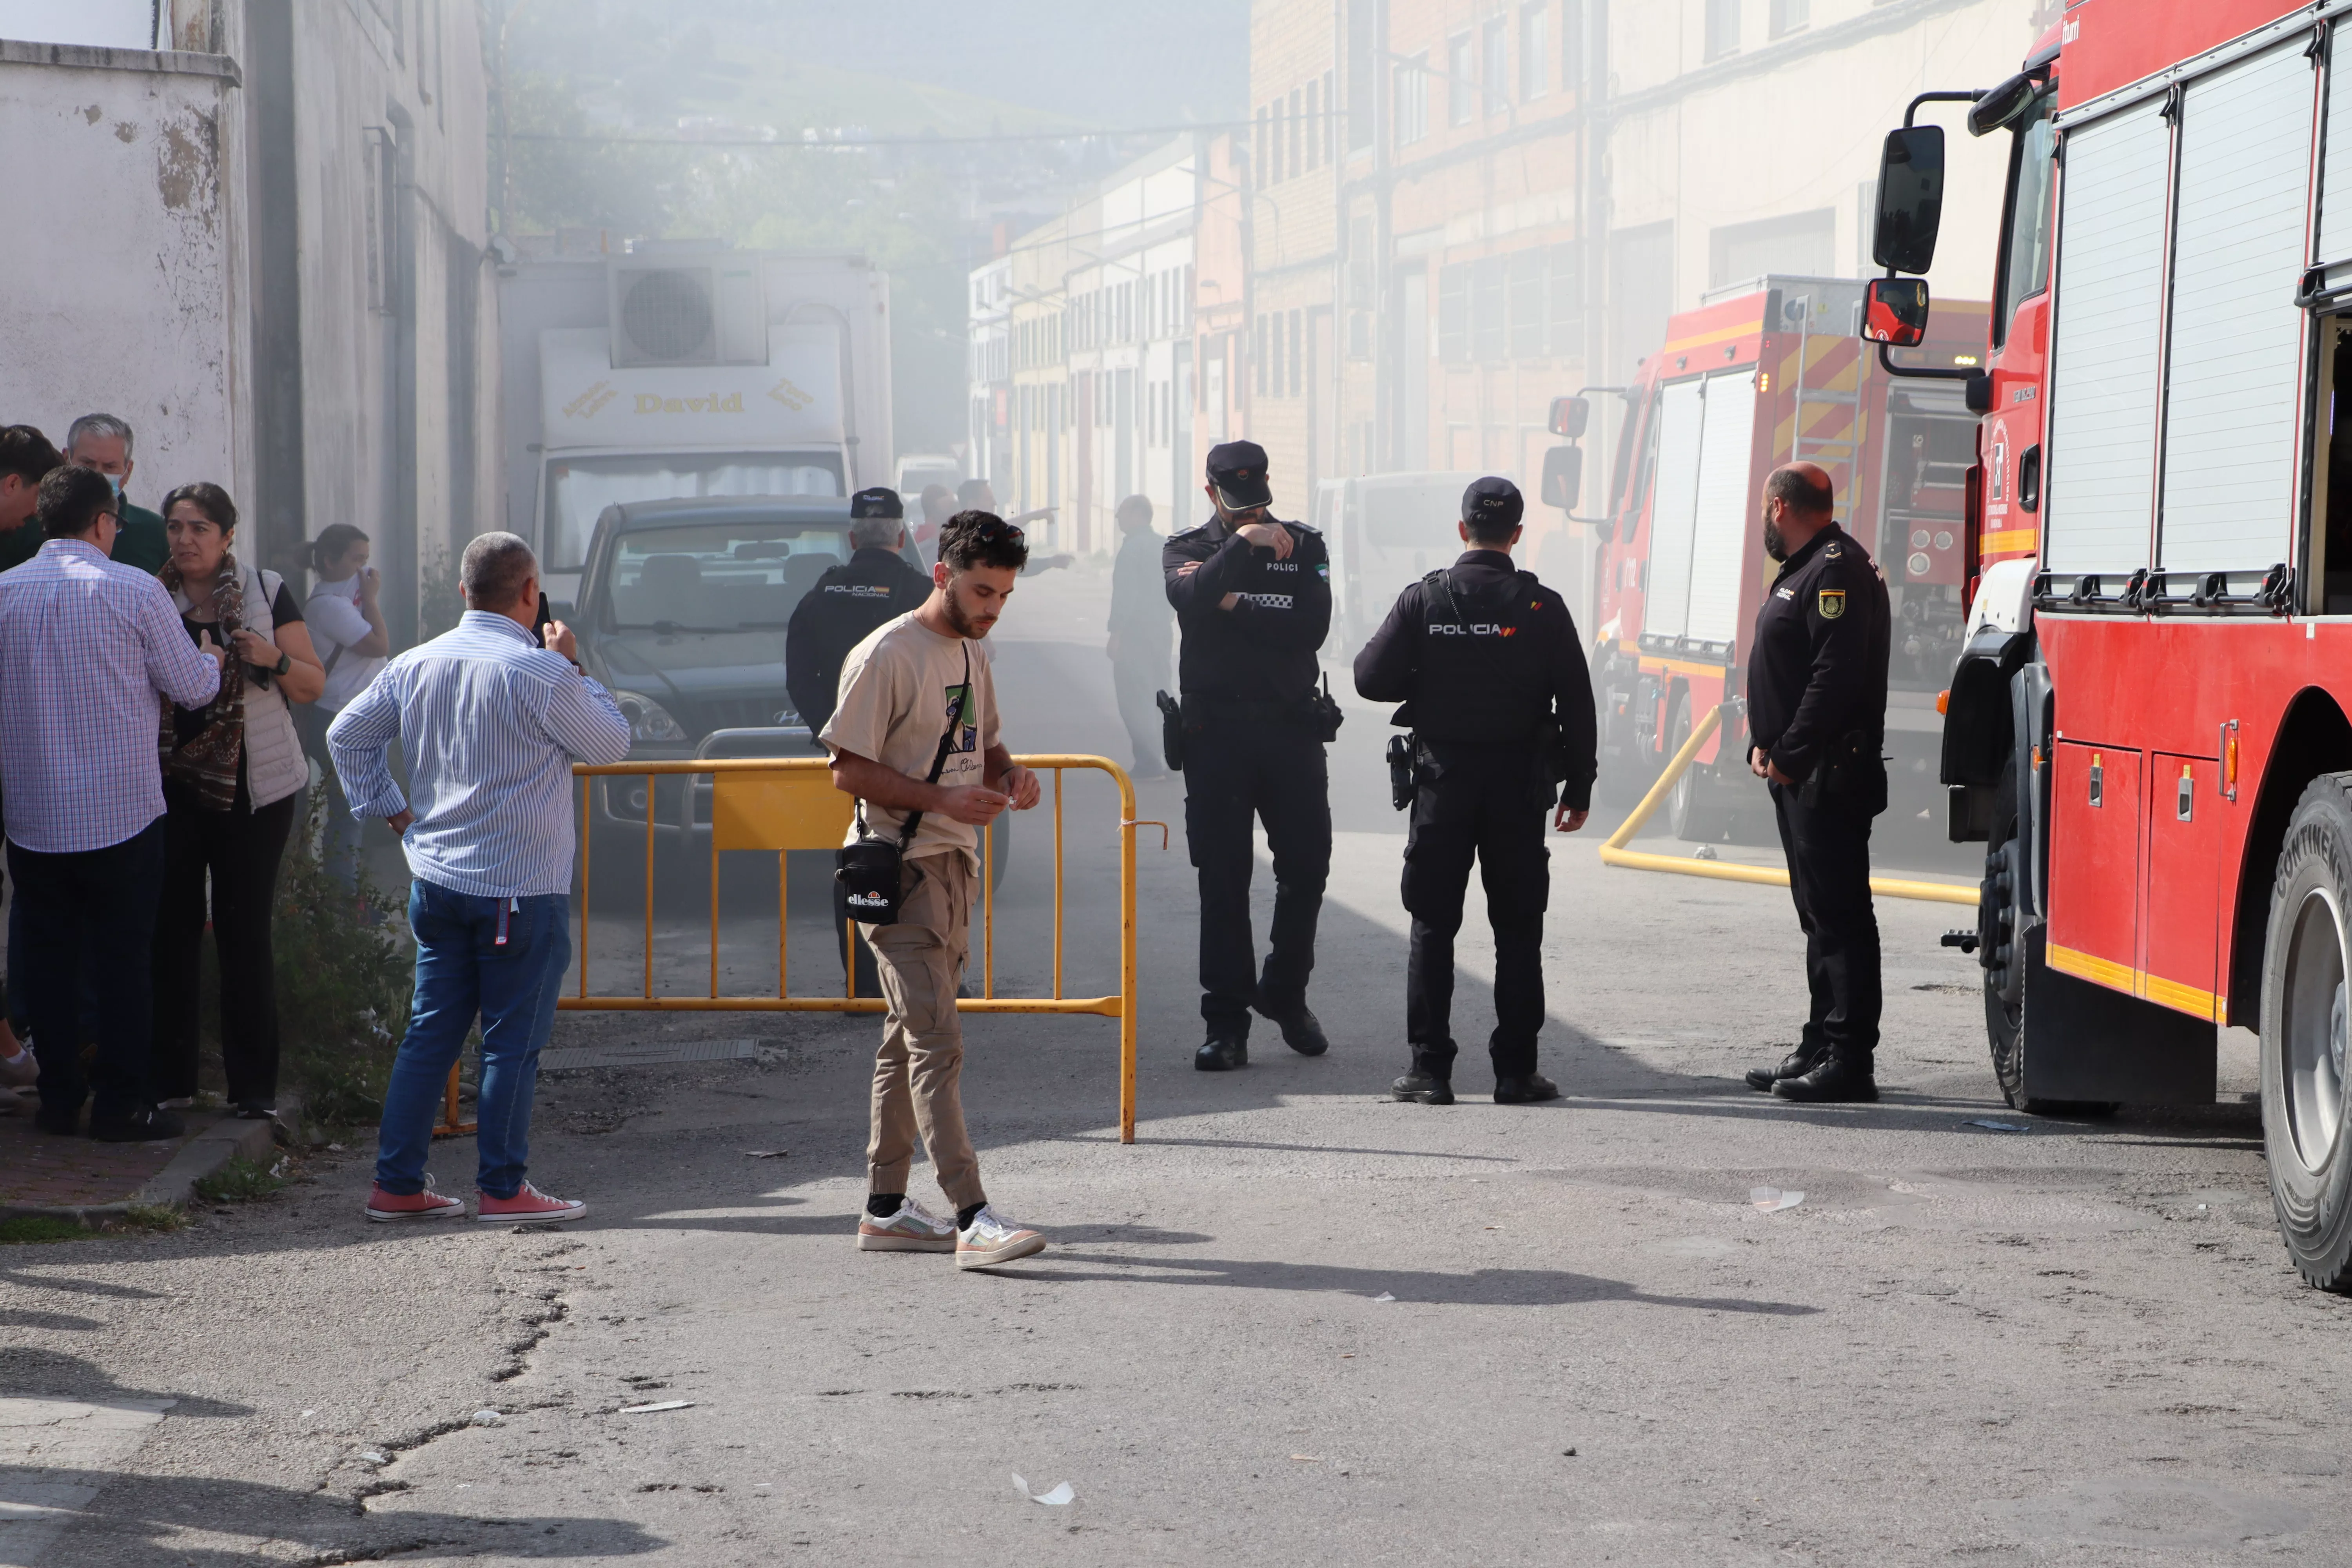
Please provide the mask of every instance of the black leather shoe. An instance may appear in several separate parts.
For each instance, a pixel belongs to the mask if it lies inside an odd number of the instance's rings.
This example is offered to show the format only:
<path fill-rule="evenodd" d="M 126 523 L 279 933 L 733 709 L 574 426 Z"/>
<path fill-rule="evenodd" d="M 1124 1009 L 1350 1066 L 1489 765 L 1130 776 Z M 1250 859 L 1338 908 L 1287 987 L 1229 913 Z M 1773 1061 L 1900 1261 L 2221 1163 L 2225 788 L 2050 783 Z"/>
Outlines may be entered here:
<path fill-rule="evenodd" d="M 1770 1093 L 1780 1079 L 1801 1077 L 1820 1064 L 1822 1052 L 1800 1044 L 1776 1066 L 1771 1068 L 1749 1069 L 1744 1076 L 1746 1083 L 1758 1092 Z"/>
<path fill-rule="evenodd" d="M 93 1114 L 89 1134 L 95 1141 L 111 1142 L 153 1142 L 176 1138 L 185 1131 L 184 1122 L 177 1116 L 152 1107 L 141 1107 L 124 1115 L 102 1119 Z"/>
<path fill-rule="evenodd" d="M 1801 1076 L 1782 1079 L 1773 1085 L 1772 1092 L 1779 1097 L 1802 1103 L 1874 1102 L 1880 1098 L 1871 1071 L 1857 1068 L 1832 1058 L 1824 1061 Z"/>
<path fill-rule="evenodd" d="M 1559 1091 L 1556 1084 L 1540 1074 L 1497 1078 L 1493 1098 L 1496 1104 L 1525 1104 L 1559 1099 Z"/>
<path fill-rule="evenodd" d="M 1278 1025 L 1285 1043 L 1297 1054 L 1311 1057 L 1320 1056 L 1328 1050 L 1329 1042 L 1314 1013 L 1301 1001 L 1289 1008 L 1276 1011 L 1262 1004 L 1254 1004 L 1254 1010 Z"/>
<path fill-rule="evenodd" d="M 60 1136 L 74 1136 L 79 1131 L 80 1107 L 77 1106 L 70 1110 L 55 1110 L 46 1107 L 38 1109 L 35 1115 L 35 1123 L 39 1130 L 49 1134 Z"/>
<path fill-rule="evenodd" d="M 1391 1094 L 1395 1100 L 1434 1105 L 1450 1105 L 1455 1102 L 1449 1080 L 1416 1069 L 1396 1078 L 1391 1086 Z"/>
<path fill-rule="evenodd" d="M 1245 1067 L 1248 1061 L 1245 1037 L 1234 1034 L 1212 1032 L 1203 1045 L 1195 1052 L 1194 1066 L 1200 1071 L 1224 1071 Z"/>

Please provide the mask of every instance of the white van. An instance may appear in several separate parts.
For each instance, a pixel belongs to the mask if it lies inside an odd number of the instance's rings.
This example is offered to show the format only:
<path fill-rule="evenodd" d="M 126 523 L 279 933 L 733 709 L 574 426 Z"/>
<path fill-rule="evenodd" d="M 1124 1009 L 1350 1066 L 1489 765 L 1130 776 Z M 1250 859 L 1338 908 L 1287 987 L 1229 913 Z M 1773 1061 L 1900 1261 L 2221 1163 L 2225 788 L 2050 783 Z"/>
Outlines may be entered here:
<path fill-rule="evenodd" d="M 1467 471 L 1383 474 L 1319 483 L 1309 521 L 1324 534 L 1332 565 L 1334 652 L 1346 655 L 1361 647 L 1386 616 L 1401 590 L 1432 571 L 1450 565 L 1464 550 L 1456 532 L 1463 493 L 1481 474 Z"/>

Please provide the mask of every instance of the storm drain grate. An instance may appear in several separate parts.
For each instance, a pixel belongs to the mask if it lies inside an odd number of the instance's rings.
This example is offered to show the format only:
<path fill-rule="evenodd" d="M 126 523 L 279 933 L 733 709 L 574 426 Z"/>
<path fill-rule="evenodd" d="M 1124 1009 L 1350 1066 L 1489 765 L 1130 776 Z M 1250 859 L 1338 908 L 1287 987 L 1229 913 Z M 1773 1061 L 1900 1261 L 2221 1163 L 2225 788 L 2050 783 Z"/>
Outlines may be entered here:
<path fill-rule="evenodd" d="M 540 1065 L 544 1071 L 595 1068 L 629 1068 L 720 1060 L 758 1059 L 761 1042 L 752 1038 L 704 1040 L 677 1040 L 658 1039 L 582 1047 L 546 1048 L 541 1051 Z"/>

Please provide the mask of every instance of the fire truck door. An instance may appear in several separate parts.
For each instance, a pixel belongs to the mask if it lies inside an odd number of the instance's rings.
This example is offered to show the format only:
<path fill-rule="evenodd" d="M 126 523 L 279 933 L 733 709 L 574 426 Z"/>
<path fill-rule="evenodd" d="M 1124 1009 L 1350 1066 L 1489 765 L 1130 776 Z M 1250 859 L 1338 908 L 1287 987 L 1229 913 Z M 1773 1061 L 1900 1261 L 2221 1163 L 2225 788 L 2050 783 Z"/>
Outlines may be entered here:
<path fill-rule="evenodd" d="M 2159 752 L 2154 753 L 2147 779 L 2146 889 L 2143 899 L 2141 995 L 2162 1005 L 2218 1022 L 2215 991 L 2222 812 L 2230 806 L 2220 794 L 2217 762 Z"/>
<path fill-rule="evenodd" d="M 2137 938 L 2143 790 L 2139 751 L 2059 741 L 2052 754 L 2052 855 L 2047 956 L 2049 966 L 2128 994 L 2137 994 L 2139 953 Z"/>

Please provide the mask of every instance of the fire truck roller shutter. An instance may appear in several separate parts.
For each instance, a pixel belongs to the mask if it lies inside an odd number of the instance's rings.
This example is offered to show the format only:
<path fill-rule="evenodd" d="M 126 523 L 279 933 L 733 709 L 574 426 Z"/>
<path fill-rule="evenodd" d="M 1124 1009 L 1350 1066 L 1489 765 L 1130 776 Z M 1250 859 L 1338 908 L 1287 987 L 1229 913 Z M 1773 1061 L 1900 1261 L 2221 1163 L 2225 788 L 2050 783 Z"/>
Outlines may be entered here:
<path fill-rule="evenodd" d="M 1661 426 L 1654 503 L 1653 508 L 1643 631 L 1647 636 L 1675 637 L 1686 635 L 1694 526 L 1698 491 L 1705 411 L 1704 382 L 1697 378 L 1664 386 L 1660 400 Z"/>
<path fill-rule="evenodd" d="M 1741 610 L 1739 593 L 1748 534 L 1760 524 L 1758 496 L 1749 488 L 1757 391 L 1752 370 L 1711 376 L 1706 386 L 1706 413 L 1696 498 L 1685 635 L 1696 641 L 1729 646 L 1736 639 Z"/>
<path fill-rule="evenodd" d="M 2304 42 L 2297 38 L 2188 84 L 2181 116 L 2163 488 L 2158 563 L 2168 571 L 2255 571 L 2291 557 L 2296 485 L 2295 457 L 2304 316 L 2293 301 L 2303 264 L 2315 79 Z"/>
<path fill-rule="evenodd" d="M 2160 97 L 2142 101 L 2070 132 L 2064 143 L 2057 311 L 2052 356 L 2042 522 L 2045 566 L 2062 576 L 2128 574 L 2147 564 L 2149 554 L 2170 135 Z"/>
<path fill-rule="evenodd" d="M 2327 98 L 2318 222 L 2318 261 L 2323 264 L 2352 261 L 2352 83 L 2345 74 L 2352 71 L 2352 48 L 2340 27 L 2330 33 Z"/>

